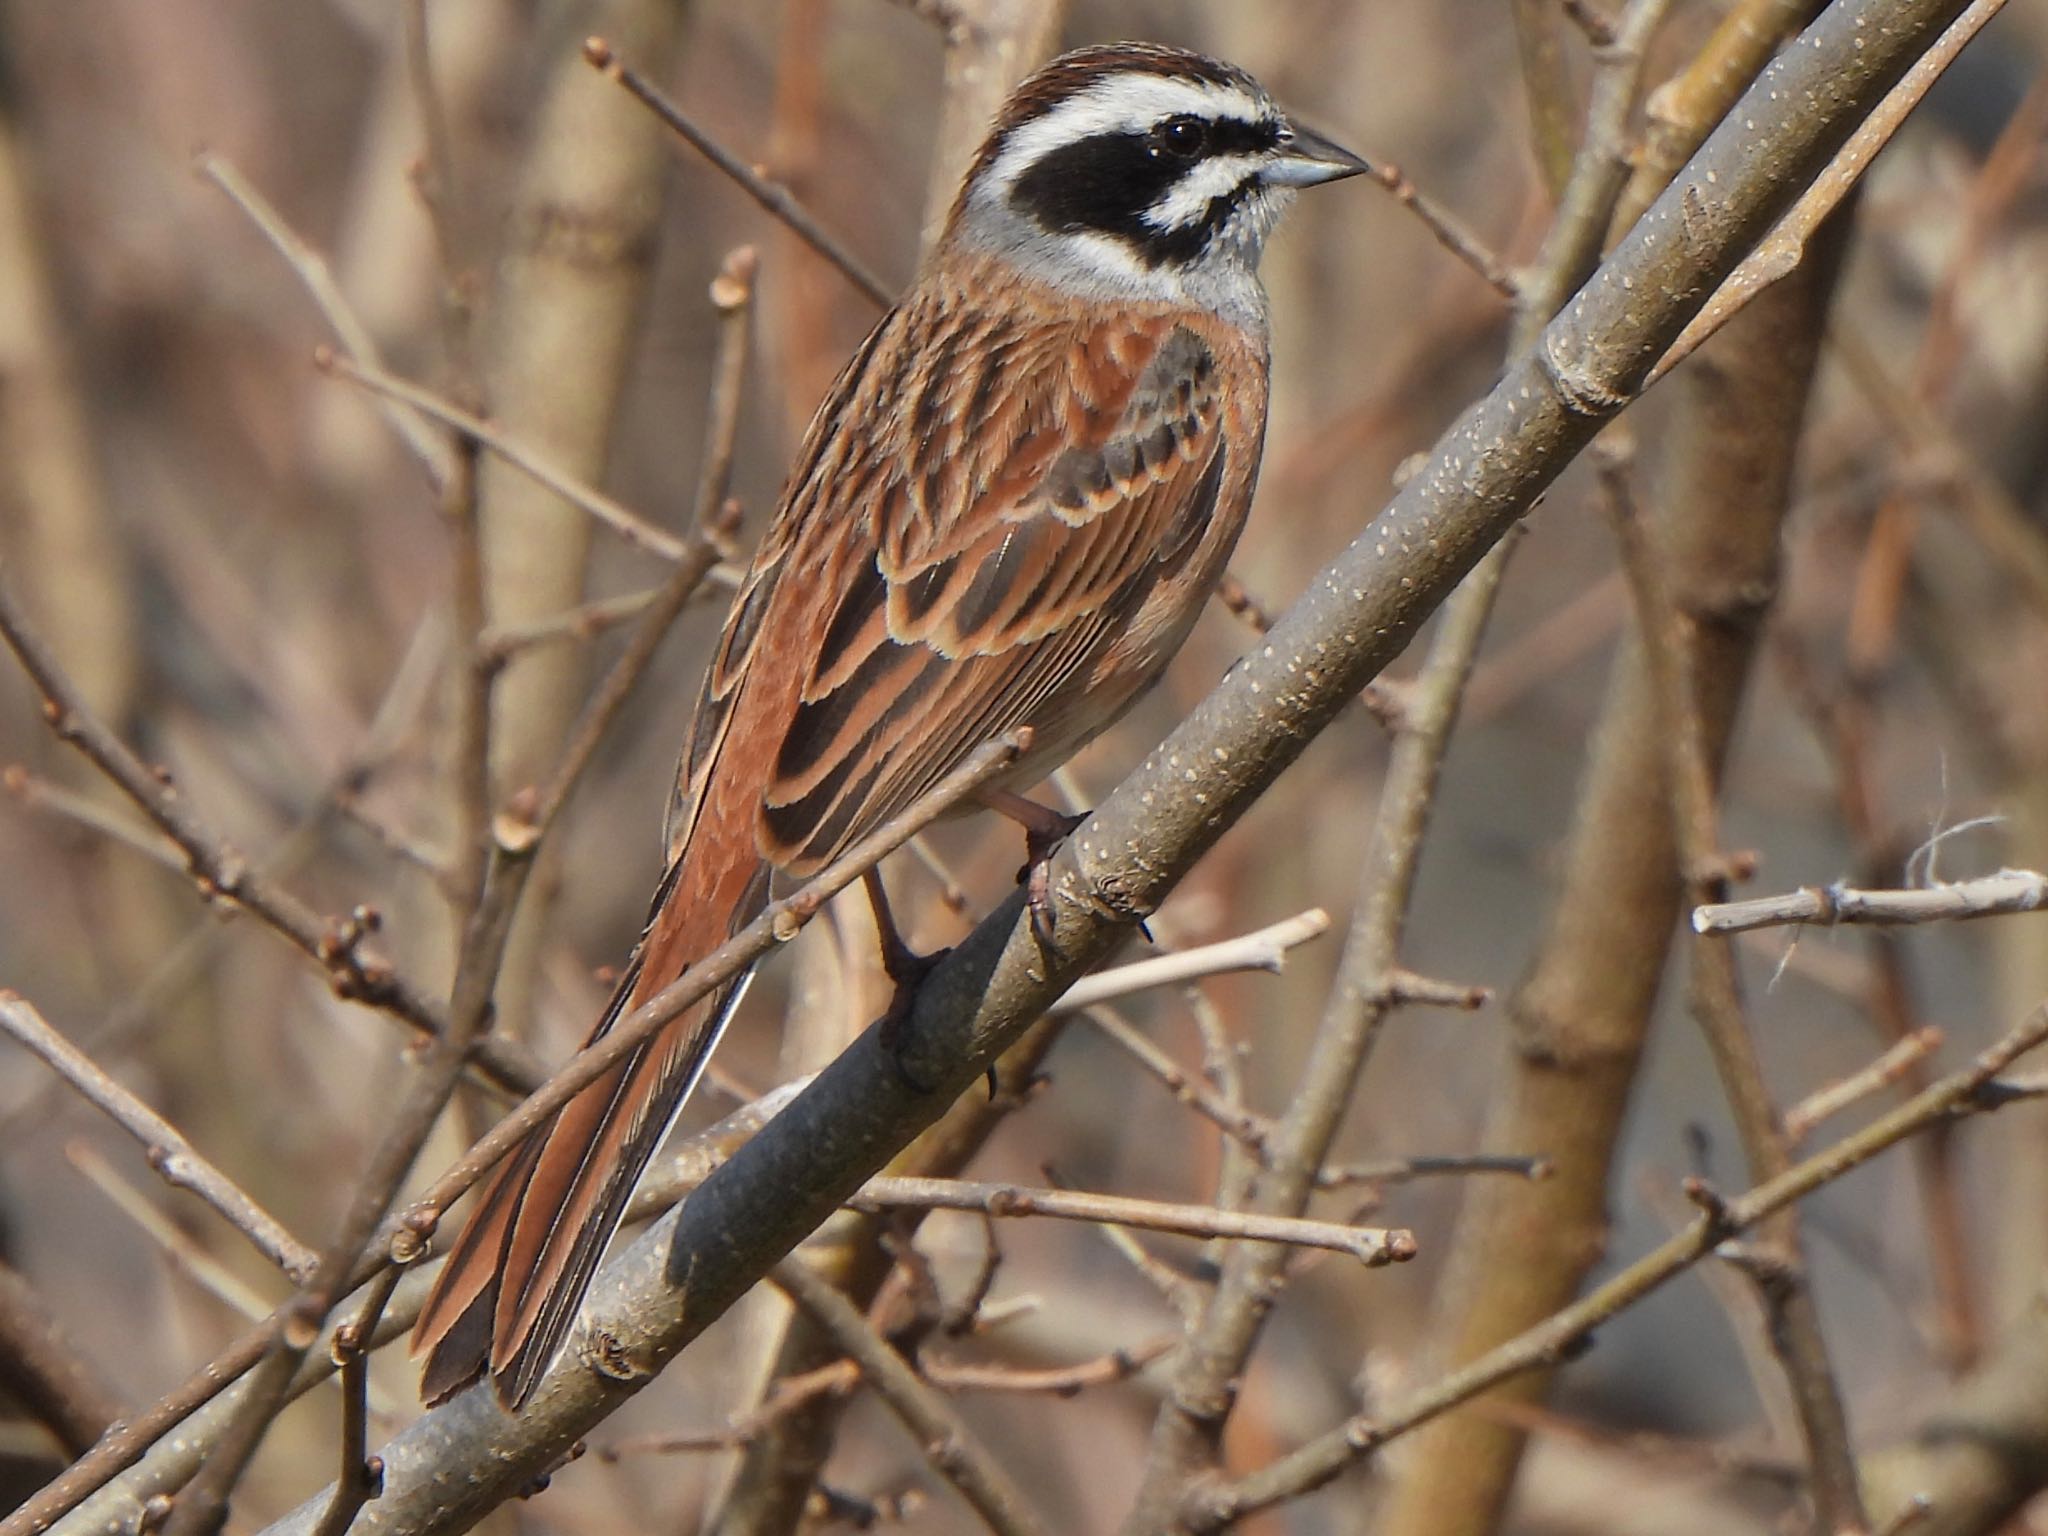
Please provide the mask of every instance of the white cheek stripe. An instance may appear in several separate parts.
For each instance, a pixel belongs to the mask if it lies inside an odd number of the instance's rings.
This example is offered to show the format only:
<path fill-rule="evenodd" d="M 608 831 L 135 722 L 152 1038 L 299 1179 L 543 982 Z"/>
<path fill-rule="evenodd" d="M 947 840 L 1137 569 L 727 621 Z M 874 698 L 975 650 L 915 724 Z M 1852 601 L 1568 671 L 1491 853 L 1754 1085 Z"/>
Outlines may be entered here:
<path fill-rule="evenodd" d="M 1241 87 L 1187 79 L 1118 74 L 1067 99 L 1046 116 L 1024 124 L 1012 133 L 990 171 L 991 184 L 1007 190 L 1028 167 L 1050 150 L 1102 134 L 1143 131 L 1161 119 L 1178 113 L 1209 117 L 1228 116 L 1257 120 L 1267 111 L 1261 102 Z"/>
<path fill-rule="evenodd" d="M 1227 195 L 1256 174 L 1261 164 L 1259 157 L 1248 155 L 1234 155 L 1206 160 L 1195 166 L 1170 188 L 1166 196 L 1146 210 L 1143 216 L 1147 224 L 1163 232 L 1200 224 L 1214 198 Z"/>

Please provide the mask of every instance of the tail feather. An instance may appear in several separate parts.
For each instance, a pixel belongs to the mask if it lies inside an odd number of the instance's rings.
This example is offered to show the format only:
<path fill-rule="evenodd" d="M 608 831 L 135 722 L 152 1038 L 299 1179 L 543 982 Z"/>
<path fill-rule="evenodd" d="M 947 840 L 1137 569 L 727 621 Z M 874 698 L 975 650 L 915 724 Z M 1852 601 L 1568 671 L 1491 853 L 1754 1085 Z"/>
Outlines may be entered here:
<path fill-rule="evenodd" d="M 698 1078 L 747 985 L 744 976 L 684 1012 L 574 1097 L 493 1173 L 414 1327 L 412 1352 L 426 1357 L 421 1392 L 435 1403 L 489 1372 L 500 1400 L 515 1410 L 528 1399 L 562 1345 L 636 1182 Z M 597 1040 L 759 912 L 767 895 L 766 869 L 757 864 L 736 866 L 708 892 L 686 891 L 674 866 L 656 897 L 649 928 L 589 1040 Z"/>

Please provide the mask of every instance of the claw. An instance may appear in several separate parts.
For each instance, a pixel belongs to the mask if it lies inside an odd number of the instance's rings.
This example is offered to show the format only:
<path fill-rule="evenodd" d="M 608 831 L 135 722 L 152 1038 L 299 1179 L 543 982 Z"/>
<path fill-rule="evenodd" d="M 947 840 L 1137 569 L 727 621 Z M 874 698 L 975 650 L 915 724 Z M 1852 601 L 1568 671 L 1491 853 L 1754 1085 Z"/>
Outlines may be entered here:
<path fill-rule="evenodd" d="M 933 1093 L 938 1085 L 923 1079 L 909 1069 L 904 1057 L 906 1027 L 923 981 L 949 951 L 945 948 L 924 955 L 914 950 L 904 941 L 894 920 L 878 872 L 869 869 L 862 878 L 875 916 L 884 973 L 893 984 L 892 996 L 877 1029 L 877 1042 L 890 1054 L 900 1082 L 917 1093 Z"/>
<path fill-rule="evenodd" d="M 1042 947 L 1049 947 L 1056 933 L 1056 916 L 1051 897 L 1049 861 L 1054 851 L 1086 818 L 1086 813 L 1063 813 L 1007 791 L 994 789 L 981 792 L 984 804 L 1025 828 L 1027 863 L 1018 873 L 1018 883 L 1025 885 L 1033 935 Z"/>

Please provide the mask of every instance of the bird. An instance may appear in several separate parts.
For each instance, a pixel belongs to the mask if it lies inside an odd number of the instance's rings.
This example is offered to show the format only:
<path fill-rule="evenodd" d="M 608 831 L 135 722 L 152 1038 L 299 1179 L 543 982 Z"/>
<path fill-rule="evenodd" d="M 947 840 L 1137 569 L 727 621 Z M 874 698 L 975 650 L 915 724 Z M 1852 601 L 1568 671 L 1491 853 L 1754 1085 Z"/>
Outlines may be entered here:
<path fill-rule="evenodd" d="M 1028 728 L 1028 746 L 987 797 L 1045 838 L 1057 815 L 1018 795 L 1109 726 L 1157 679 L 1219 581 L 1248 516 L 1262 451 L 1269 396 L 1268 300 L 1257 270 L 1262 251 L 1297 189 L 1365 173 L 1367 162 L 1295 120 L 1242 68 L 1178 47 L 1125 41 L 1066 52 L 1024 80 L 1003 103 L 913 284 L 854 352 L 808 425 L 774 515 L 731 603 L 682 752 L 663 830 L 665 865 L 641 938 L 590 1038 L 595 1040 L 759 914 L 775 880 L 805 877 L 914 801 L 987 741 Z M 629 1195 L 740 1002 L 744 976 L 676 1017 L 528 1135 L 487 1180 L 413 1329 L 423 1397 L 437 1403 L 487 1375 L 507 1410 L 523 1407 L 560 1350 Z"/>

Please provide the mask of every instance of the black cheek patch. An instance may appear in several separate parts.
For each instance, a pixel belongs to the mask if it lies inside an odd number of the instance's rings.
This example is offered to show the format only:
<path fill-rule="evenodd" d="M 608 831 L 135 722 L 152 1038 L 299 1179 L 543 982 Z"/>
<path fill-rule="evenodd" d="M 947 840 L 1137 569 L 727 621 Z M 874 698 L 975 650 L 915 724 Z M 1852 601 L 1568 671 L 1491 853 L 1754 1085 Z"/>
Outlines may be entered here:
<path fill-rule="evenodd" d="M 1276 123 L 1226 119 L 1211 123 L 1205 154 L 1189 161 L 1156 152 L 1148 136 L 1134 132 L 1100 134 L 1048 151 L 1019 176 L 1010 193 L 1011 207 L 1050 232 L 1062 234 L 1093 232 L 1119 239 L 1150 267 L 1187 264 L 1197 260 L 1255 189 L 1249 180 L 1211 199 L 1200 219 L 1167 230 L 1148 223 L 1144 214 L 1165 199 L 1177 182 L 1208 158 L 1256 152 L 1277 145 L 1281 131 Z"/>
<path fill-rule="evenodd" d="M 1100 134 L 1054 149 L 1036 160 L 1017 180 L 1011 192 L 1011 205 L 1053 233 L 1100 232 L 1129 238 L 1142 232 L 1141 213 L 1160 199 L 1179 177 L 1184 166 L 1153 155 L 1145 137 L 1135 133 Z"/>

